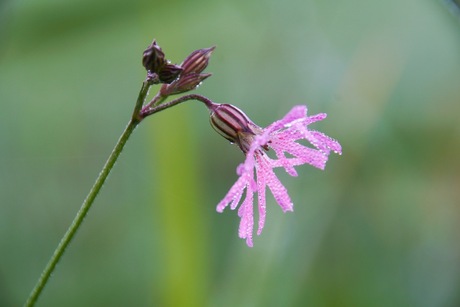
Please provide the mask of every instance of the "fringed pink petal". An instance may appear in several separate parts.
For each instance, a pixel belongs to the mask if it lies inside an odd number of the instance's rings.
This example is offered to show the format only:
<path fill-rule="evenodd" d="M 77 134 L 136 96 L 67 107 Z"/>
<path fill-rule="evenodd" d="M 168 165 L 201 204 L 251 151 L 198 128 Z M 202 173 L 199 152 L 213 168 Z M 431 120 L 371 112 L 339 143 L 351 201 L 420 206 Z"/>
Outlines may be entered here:
<path fill-rule="evenodd" d="M 293 204 L 287 192 L 287 190 L 272 171 L 269 172 L 272 173 L 268 176 L 267 180 L 267 184 L 271 191 L 275 199 L 278 203 L 284 212 L 289 211 L 293 211 Z"/>
<path fill-rule="evenodd" d="M 266 217 L 266 180 L 265 175 L 264 168 L 259 166 L 264 161 L 259 161 L 265 158 L 261 155 L 256 155 L 256 159 L 258 167 L 256 168 L 257 176 L 257 183 L 258 201 L 258 205 L 259 215 L 257 235 L 260 235 L 263 229 L 265 223 Z"/>
<path fill-rule="evenodd" d="M 266 128 L 263 130 L 269 133 L 282 129 L 290 125 L 294 122 L 298 120 L 306 117 L 306 114 L 307 110 L 306 106 L 301 105 L 299 106 L 295 106 L 280 120 L 276 121 L 270 125 Z"/>
<path fill-rule="evenodd" d="M 238 214 L 241 218 L 239 228 L 239 237 L 245 239 L 248 246 L 251 247 L 253 246 L 252 237 L 254 223 L 253 214 L 253 192 L 251 189 L 247 189 L 247 193 L 245 199 L 242 204 L 238 211 Z"/>
<path fill-rule="evenodd" d="M 287 158 L 284 153 L 284 149 L 278 146 L 272 144 L 271 149 L 272 147 L 275 152 L 277 157 L 278 158 L 277 163 L 273 163 L 273 167 L 280 166 L 282 166 L 288 174 L 294 177 L 298 176 L 297 172 L 294 167 L 294 165 L 289 161 L 292 159 Z"/>
<path fill-rule="evenodd" d="M 322 148 L 326 148 L 338 154 L 342 154 L 342 148 L 338 141 L 318 131 L 312 130 L 310 130 L 310 134 L 322 145 Z"/>
<path fill-rule="evenodd" d="M 239 202 L 244 191 L 248 184 L 248 176 L 247 174 L 238 178 L 238 179 L 231 188 L 224 198 L 221 200 L 217 206 L 216 210 L 220 213 L 222 213 L 225 208 L 231 203 L 231 208 L 232 210 L 236 208 Z"/>
<path fill-rule="evenodd" d="M 323 120 L 324 119 L 328 116 L 327 115 L 326 113 L 320 113 L 315 115 L 309 116 L 307 117 L 303 123 L 306 126 L 312 123 Z"/>
<path fill-rule="evenodd" d="M 284 187 L 275 174 L 269 164 L 269 158 L 265 156 L 260 159 L 259 169 L 260 168 L 259 172 L 263 174 L 264 182 L 270 189 L 275 199 L 278 203 L 284 212 L 293 210 L 293 205 L 285 187 Z"/>
<path fill-rule="evenodd" d="M 231 209 L 237 208 L 246 189 L 245 198 L 238 210 L 238 215 L 241 219 L 239 227 L 239 237 L 245 239 L 248 246 L 253 247 L 252 239 L 254 223 L 254 210 L 253 205 L 254 193 L 258 193 L 258 209 L 259 217 L 257 234 L 260 235 L 264 227 L 266 216 L 266 186 L 268 186 L 274 197 L 284 212 L 293 210 L 293 205 L 286 189 L 272 170 L 277 167 L 283 167 L 290 176 L 298 176 L 294 167 L 303 164 L 309 164 L 320 169 L 324 169 L 330 152 L 341 153 L 341 146 L 337 141 L 320 132 L 308 129 L 307 125 L 326 118 L 326 114 L 322 113 L 307 117 L 307 106 L 295 106 L 280 120 L 273 123 L 252 139 L 249 148 L 245 148 L 246 158 L 244 162 L 238 166 L 236 173 L 240 176 L 224 198 L 217 206 L 217 211 L 221 212 L 230 204 Z M 265 152 L 268 146 L 274 150 L 277 159 L 269 158 Z M 311 143 L 314 148 L 296 142 L 304 139 Z M 254 169 L 256 178 L 254 180 Z"/>

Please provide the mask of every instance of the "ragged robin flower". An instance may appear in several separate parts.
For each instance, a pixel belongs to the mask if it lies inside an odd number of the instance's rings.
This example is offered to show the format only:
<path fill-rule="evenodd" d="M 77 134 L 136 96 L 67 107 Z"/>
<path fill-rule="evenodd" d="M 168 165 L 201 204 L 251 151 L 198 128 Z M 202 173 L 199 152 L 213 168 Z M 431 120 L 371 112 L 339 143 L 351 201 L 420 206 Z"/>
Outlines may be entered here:
<path fill-rule="evenodd" d="M 253 247 L 254 210 L 253 206 L 254 194 L 257 193 L 259 219 L 257 234 L 260 235 L 264 226 L 266 215 L 266 186 L 270 189 L 275 199 L 283 211 L 293 211 L 293 204 L 286 189 L 274 173 L 273 168 L 283 167 L 290 176 L 298 176 L 294 166 L 305 164 L 309 164 L 320 169 L 324 169 L 331 151 L 341 154 L 341 146 L 337 141 L 320 132 L 308 129 L 308 125 L 326 118 L 326 114 L 323 113 L 307 117 L 307 106 L 296 106 L 280 120 L 273 123 L 266 128 L 262 128 L 256 125 L 240 110 L 232 105 L 212 103 L 208 105 L 211 124 L 217 132 L 233 143 L 237 144 L 246 156 L 245 161 L 237 167 L 239 177 L 227 194 L 217 206 L 217 211 L 222 212 L 229 205 L 232 210 L 236 209 L 241 202 L 237 215 L 241 218 L 239 228 L 239 237 L 245 239 L 248 246 Z M 306 140 L 313 146 L 309 147 L 296 142 L 300 140 Z M 267 153 L 273 149 L 275 157 L 270 157 Z M 245 191 L 245 199 L 240 201 Z"/>

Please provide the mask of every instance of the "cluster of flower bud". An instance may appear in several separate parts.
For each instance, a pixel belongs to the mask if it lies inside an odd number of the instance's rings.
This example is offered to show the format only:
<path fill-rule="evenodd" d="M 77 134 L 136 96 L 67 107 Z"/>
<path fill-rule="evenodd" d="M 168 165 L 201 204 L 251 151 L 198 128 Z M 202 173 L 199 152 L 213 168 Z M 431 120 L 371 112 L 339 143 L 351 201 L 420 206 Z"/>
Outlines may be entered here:
<path fill-rule="evenodd" d="M 155 39 L 149 47 L 145 50 L 143 54 L 142 63 L 148 72 L 149 77 L 153 83 L 164 83 L 168 84 L 174 81 L 179 76 L 183 69 L 179 65 L 170 64 L 166 58 L 164 53 L 160 47 L 156 42 Z"/>
<path fill-rule="evenodd" d="M 176 65 L 170 64 L 161 48 L 154 40 L 150 46 L 144 51 L 142 62 L 148 73 L 148 76 L 153 84 L 164 83 L 160 90 L 160 95 L 164 97 L 189 91 L 194 89 L 203 81 L 211 75 L 210 73 L 201 73 L 207 67 L 211 55 L 215 47 L 201 49 L 193 51 L 180 65 Z"/>

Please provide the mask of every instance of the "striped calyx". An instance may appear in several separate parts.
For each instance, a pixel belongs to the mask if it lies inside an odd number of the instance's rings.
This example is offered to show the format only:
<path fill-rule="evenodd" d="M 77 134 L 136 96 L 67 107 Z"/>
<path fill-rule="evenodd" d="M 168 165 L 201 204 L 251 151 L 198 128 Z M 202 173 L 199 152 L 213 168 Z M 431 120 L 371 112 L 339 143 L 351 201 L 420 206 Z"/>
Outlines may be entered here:
<path fill-rule="evenodd" d="M 212 47 L 196 50 L 191 53 L 183 62 L 181 66 L 183 69 L 183 73 L 184 75 L 192 73 L 201 73 L 207 66 L 209 62 L 210 57 L 215 48 L 215 46 Z"/>
<path fill-rule="evenodd" d="M 211 110 L 210 119 L 211 126 L 222 136 L 231 142 L 237 144 L 244 153 L 247 153 L 255 136 L 262 133 L 262 129 L 256 125 L 239 109 L 232 105 L 226 104 L 215 104 L 209 109 Z"/>

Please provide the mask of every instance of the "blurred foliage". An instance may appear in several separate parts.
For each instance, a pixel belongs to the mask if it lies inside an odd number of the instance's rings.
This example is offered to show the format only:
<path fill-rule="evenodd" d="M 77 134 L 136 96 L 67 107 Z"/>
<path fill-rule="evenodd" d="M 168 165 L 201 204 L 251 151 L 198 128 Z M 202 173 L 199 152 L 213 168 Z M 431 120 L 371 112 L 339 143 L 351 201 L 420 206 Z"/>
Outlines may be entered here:
<path fill-rule="evenodd" d="M 460 161 L 460 131 L 457 118 L 460 111 L 460 22 L 442 1 L 429 0 L 377 1 L 210 1 L 27 0 L 0 2 L 0 306 L 21 306 L 83 200 L 128 119 L 145 74 L 140 63 L 143 50 L 155 37 L 170 59 L 179 63 L 191 50 L 217 45 L 208 70 L 215 74 L 197 90 L 217 102 L 227 102 L 241 107 L 256 123 L 265 126 L 284 115 L 294 104 L 307 104 L 311 113 L 327 112 L 329 117 L 314 127 L 342 142 L 344 155 L 332 156 L 325 171 L 299 166 L 299 179 L 279 173 L 295 204 L 295 213 L 283 214 L 272 198 L 268 202 L 268 219 L 264 231 L 251 250 L 237 236 L 238 219 L 235 212 L 215 213 L 215 206 L 236 178 L 235 170 L 243 155 L 210 129 L 206 109 L 197 102 L 189 102 L 149 118 L 136 131 L 82 227 L 44 291 L 37 306 L 456 306 L 460 305 Z"/>

